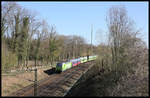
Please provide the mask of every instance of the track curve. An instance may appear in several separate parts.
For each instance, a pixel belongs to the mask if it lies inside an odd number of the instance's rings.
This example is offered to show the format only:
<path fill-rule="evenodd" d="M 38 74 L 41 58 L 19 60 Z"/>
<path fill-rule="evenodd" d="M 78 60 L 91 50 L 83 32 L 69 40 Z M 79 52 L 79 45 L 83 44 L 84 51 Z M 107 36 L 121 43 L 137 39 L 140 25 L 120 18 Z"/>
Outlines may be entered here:
<path fill-rule="evenodd" d="M 39 81 L 38 81 L 37 85 L 38 83 L 37 90 L 37 96 L 65 96 L 71 88 L 80 78 L 83 74 L 93 66 L 93 64 L 91 64 L 95 61 L 92 61 L 88 62 L 81 64 L 78 66 L 72 67 L 72 68 L 65 71 L 60 74 L 54 74 L 48 75 L 50 76 Z M 34 84 L 32 84 L 11 94 L 9 95 L 12 96 L 34 96 Z"/>

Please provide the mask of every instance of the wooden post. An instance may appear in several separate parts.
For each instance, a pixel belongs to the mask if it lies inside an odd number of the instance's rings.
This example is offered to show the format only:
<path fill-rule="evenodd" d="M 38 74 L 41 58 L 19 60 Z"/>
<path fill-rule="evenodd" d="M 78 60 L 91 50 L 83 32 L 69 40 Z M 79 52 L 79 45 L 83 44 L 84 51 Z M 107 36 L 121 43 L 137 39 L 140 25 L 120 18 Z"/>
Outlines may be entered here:
<path fill-rule="evenodd" d="M 35 68 L 34 72 L 35 70 L 35 74 L 34 87 L 34 96 L 37 96 L 37 69 Z"/>

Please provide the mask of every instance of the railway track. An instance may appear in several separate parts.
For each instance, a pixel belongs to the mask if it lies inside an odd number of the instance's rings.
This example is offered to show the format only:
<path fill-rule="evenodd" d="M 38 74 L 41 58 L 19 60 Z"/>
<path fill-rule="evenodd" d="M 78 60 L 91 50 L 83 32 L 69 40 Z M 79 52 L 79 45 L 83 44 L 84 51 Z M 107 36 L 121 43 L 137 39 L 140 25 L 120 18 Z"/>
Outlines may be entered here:
<path fill-rule="evenodd" d="M 42 80 L 38 81 L 37 92 L 37 96 L 65 96 L 76 82 L 77 82 L 84 73 L 93 66 L 92 63 L 93 62 L 95 61 L 89 61 L 91 62 L 87 62 L 74 67 L 65 71 L 60 74 L 54 74 L 48 75 L 50 76 Z M 9 95 L 12 96 L 34 96 L 34 84 L 32 84 L 28 86 Z"/>

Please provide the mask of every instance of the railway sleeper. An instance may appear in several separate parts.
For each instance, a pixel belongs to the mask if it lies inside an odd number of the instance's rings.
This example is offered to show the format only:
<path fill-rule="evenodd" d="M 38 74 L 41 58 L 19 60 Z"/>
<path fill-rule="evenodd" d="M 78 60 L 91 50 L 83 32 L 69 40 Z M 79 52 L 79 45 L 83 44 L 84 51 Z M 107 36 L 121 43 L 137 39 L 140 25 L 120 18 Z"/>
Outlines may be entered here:
<path fill-rule="evenodd" d="M 56 87 L 54 88 L 49 88 L 43 89 L 41 92 L 40 91 L 38 95 L 41 96 L 42 95 L 46 96 L 54 93 L 57 89 Z"/>
<path fill-rule="evenodd" d="M 68 82 L 68 81 L 62 84 L 65 85 L 69 87 L 71 86 L 72 82 Z"/>
<path fill-rule="evenodd" d="M 76 76 L 71 77 L 72 79 L 77 80 L 79 78 Z"/>

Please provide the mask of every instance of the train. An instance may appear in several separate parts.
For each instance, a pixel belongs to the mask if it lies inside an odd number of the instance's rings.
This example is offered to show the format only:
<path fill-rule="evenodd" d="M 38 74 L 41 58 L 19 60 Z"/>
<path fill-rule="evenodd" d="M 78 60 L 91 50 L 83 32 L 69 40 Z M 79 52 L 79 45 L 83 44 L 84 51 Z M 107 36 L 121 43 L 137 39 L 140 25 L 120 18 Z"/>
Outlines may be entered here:
<path fill-rule="evenodd" d="M 97 55 L 92 55 L 94 56 L 87 56 L 74 59 L 68 60 L 70 61 L 62 62 L 58 62 L 56 65 L 56 72 L 62 72 L 73 67 L 78 65 L 82 63 L 83 63 L 94 60 L 97 58 Z"/>

